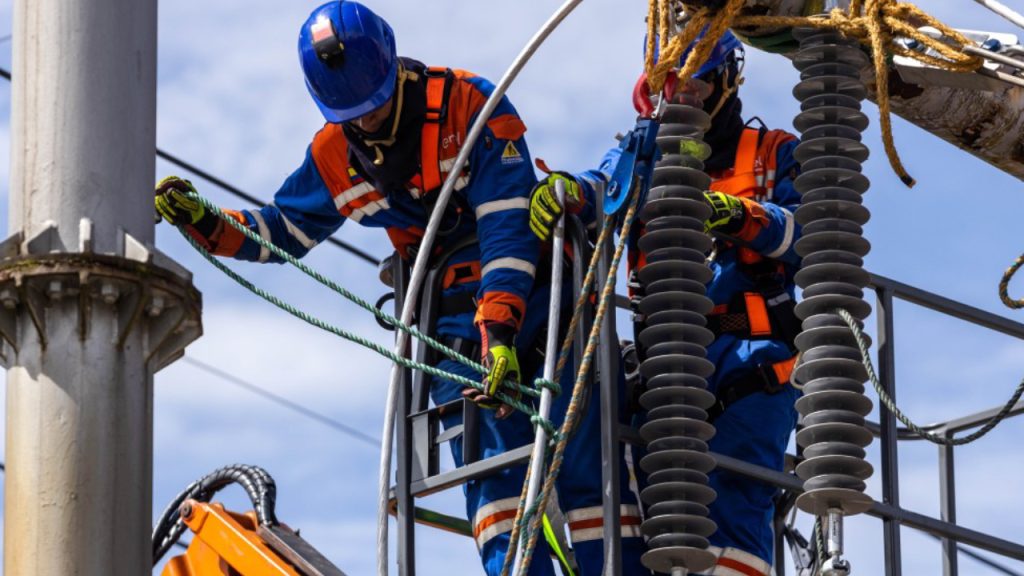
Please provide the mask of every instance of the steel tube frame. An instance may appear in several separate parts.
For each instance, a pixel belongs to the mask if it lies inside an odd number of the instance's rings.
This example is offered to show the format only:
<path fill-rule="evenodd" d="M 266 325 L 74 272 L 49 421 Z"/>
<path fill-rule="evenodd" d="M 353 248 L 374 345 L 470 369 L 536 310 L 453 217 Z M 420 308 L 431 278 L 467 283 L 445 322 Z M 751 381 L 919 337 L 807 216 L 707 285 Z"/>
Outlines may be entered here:
<path fill-rule="evenodd" d="M 552 261 L 547 332 L 545 347 L 545 358 L 543 368 L 543 378 L 551 382 L 557 377 L 555 371 L 560 342 L 559 331 L 562 301 L 565 216 L 564 211 L 558 219 L 553 232 L 551 257 Z M 540 492 L 542 478 L 546 470 L 545 463 L 545 450 L 548 440 L 547 431 L 544 426 L 536 425 L 535 438 L 529 468 L 528 488 L 525 501 L 524 510 L 531 510 Z M 549 419 L 553 395 L 550 388 L 544 387 L 541 392 L 538 411 L 539 417 L 544 420 Z M 556 198 L 560 206 L 565 206 L 565 183 L 560 179 L 555 182 Z M 525 549 L 521 546 L 516 546 L 516 556 L 513 565 L 513 574 L 518 573 Z"/>
<path fill-rule="evenodd" d="M 892 519 L 904 525 L 941 537 L 947 538 L 1015 560 L 1024 560 L 1024 545 L 999 538 L 921 514 L 876 501 L 866 514 L 883 519 Z M 728 456 L 712 453 L 721 469 L 738 474 L 796 493 L 803 493 L 803 482 L 793 475 L 750 464 Z"/>
<path fill-rule="evenodd" d="M 939 446 L 940 490 L 940 517 L 944 521 L 952 524 L 956 524 L 955 471 L 954 446 Z M 943 576 L 957 576 L 959 572 L 958 567 L 958 557 L 957 542 L 950 538 L 942 538 L 943 560 Z M 950 439 L 951 434 L 947 432 L 945 436 Z"/>
<path fill-rule="evenodd" d="M 621 483 L 618 466 L 622 449 L 619 428 L 618 361 L 618 344 L 614 308 L 604 314 L 600 331 L 600 345 L 598 349 L 598 370 L 600 391 L 601 443 L 602 462 L 603 524 L 603 543 L 604 557 L 602 575 L 607 576 L 619 576 L 621 572 Z M 601 254 L 598 265 L 596 284 L 598 290 L 603 289 L 608 277 L 615 243 L 613 235 L 609 235 L 604 245 L 595 247 Z M 597 194 L 597 214 L 603 214 L 603 195 Z"/>
<path fill-rule="evenodd" d="M 413 443 L 412 438 L 413 429 L 408 418 L 402 418 L 397 431 L 396 453 L 397 451 L 396 488 L 397 505 L 396 516 L 398 573 L 402 576 L 415 576 L 415 506 L 411 485 Z M 402 309 L 406 300 L 409 277 L 409 270 L 397 257 L 392 264 L 392 270 L 395 298 L 395 309 Z M 410 370 L 404 369 L 399 372 L 397 406 L 398 414 L 404 415 L 413 412 L 411 383 L 412 375 Z"/>
<path fill-rule="evenodd" d="M 879 354 L 879 376 L 882 387 L 891 398 L 896 399 L 895 382 L 895 353 L 893 311 L 893 295 L 891 289 L 882 287 L 876 290 L 877 296 L 876 306 Z M 898 442 L 897 423 L 895 416 L 883 403 L 879 405 L 881 432 L 881 466 L 883 502 L 899 508 Z M 898 521 L 886 518 L 883 522 L 883 535 L 886 576 L 900 576 L 902 572 L 901 561 L 900 528 Z"/>
<path fill-rule="evenodd" d="M 943 539 L 944 576 L 956 576 L 958 543 L 1011 559 L 1024 561 L 1024 545 L 960 526 L 955 523 L 955 485 L 953 447 L 940 447 L 941 516 L 940 520 L 899 507 L 898 461 L 897 440 L 919 440 L 918 436 L 896 425 L 895 417 L 880 405 L 881 423 L 869 425 L 873 433 L 882 437 L 882 460 L 883 502 L 876 501 L 866 513 L 884 521 L 886 576 L 901 575 L 900 526 L 907 526 Z M 997 315 L 879 275 L 872 275 L 872 285 L 877 297 L 880 380 L 885 390 L 895 398 L 896 382 L 895 374 L 894 303 L 898 299 L 1024 340 L 1024 325 Z M 621 570 L 619 512 L 621 495 L 615 463 L 623 442 L 639 445 L 643 444 L 636 431 L 618 422 L 618 404 L 609 400 L 617 398 L 616 379 L 602 377 L 602 477 L 606 492 L 604 515 L 605 526 L 615 526 L 605 533 L 605 546 L 613 553 L 606 556 L 605 574 L 618 575 Z M 523 463 L 529 458 L 531 446 L 525 446 L 502 455 L 412 483 L 409 491 L 410 497 L 420 497 L 457 486 L 471 479 L 483 477 L 503 468 Z M 719 454 L 712 453 L 722 469 L 773 485 L 792 494 L 804 492 L 802 481 L 794 475 L 757 466 Z M 948 436 L 980 426 L 998 412 L 999 406 L 962 417 L 925 426 L 930 431 L 940 431 Z M 614 355 L 604 354 L 599 358 L 600 374 L 616 375 Z M 1008 418 L 1024 414 L 1024 400 L 1011 409 Z M 614 320 L 611 327 L 603 326 L 602 339 L 614 338 Z M 776 552 L 783 550 L 782 535 L 777 529 Z M 776 570 L 784 569 L 785 561 L 776 558 Z M 580 270 L 574 270 L 574 280 L 580 282 Z M 601 346 L 602 351 L 610 351 L 613 347 Z M 619 297 L 616 304 L 621 307 L 623 298 Z M 607 251 L 610 246 L 597 247 Z"/>

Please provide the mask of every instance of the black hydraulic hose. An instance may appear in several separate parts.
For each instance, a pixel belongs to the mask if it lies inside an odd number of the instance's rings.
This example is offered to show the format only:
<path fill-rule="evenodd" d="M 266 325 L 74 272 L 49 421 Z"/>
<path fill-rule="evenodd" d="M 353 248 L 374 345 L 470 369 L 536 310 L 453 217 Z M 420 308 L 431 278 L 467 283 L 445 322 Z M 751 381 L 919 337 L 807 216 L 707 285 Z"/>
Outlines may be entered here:
<path fill-rule="evenodd" d="M 213 495 L 231 484 L 237 484 L 244 489 L 252 504 L 260 526 L 274 526 L 278 523 L 275 515 L 276 493 L 276 484 L 271 476 L 263 469 L 257 466 L 243 465 L 237 464 L 223 467 L 192 483 L 170 502 L 164 511 L 154 528 L 152 537 L 153 549 L 153 564 L 156 565 L 169 549 L 176 544 L 187 527 L 180 515 L 180 508 L 185 501 L 190 499 L 202 502 L 209 502 Z"/>

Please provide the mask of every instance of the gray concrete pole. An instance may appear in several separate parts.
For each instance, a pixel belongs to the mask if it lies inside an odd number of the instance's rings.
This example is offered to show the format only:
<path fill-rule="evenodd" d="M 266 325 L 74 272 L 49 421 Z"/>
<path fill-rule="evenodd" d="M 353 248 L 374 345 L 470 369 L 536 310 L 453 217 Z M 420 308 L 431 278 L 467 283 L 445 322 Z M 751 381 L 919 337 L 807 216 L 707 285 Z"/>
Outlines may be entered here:
<path fill-rule="evenodd" d="M 185 345 L 200 335 L 199 300 L 188 273 L 152 248 L 154 235 L 153 194 L 155 141 L 157 1 L 149 0 L 15 0 L 14 20 L 10 236 L 0 247 L 0 331 L 3 362 L 8 371 L 4 549 L 4 573 L 10 576 L 143 574 L 151 571 L 152 374 L 181 354 Z"/>

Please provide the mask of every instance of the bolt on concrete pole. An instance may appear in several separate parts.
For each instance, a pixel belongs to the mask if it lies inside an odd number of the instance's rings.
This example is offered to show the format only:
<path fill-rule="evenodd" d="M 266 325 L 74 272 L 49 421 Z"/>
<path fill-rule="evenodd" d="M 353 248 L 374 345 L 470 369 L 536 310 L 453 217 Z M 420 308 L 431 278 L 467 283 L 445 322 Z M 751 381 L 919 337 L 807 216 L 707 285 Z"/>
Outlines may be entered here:
<path fill-rule="evenodd" d="M 180 356 L 185 345 L 198 337 L 200 301 L 189 274 L 153 248 L 154 231 L 152 195 L 155 145 L 157 0 L 15 0 L 14 20 L 10 237 L 0 245 L 0 359 L 8 370 L 4 551 L 4 573 L 10 576 L 49 574 L 92 576 L 148 573 L 151 569 L 152 373 Z"/>

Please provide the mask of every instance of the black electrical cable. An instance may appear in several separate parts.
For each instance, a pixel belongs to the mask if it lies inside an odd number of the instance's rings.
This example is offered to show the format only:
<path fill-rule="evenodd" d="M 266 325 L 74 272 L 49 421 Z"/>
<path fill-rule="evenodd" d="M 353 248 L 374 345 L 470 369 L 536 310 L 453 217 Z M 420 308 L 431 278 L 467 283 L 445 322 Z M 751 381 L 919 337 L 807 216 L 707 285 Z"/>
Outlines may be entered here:
<path fill-rule="evenodd" d="M 233 384 L 296 412 L 306 417 L 317 421 L 376 448 L 380 448 L 380 440 L 364 433 L 357 429 L 305 407 L 256 385 L 248 382 L 216 367 L 196 359 L 185 356 L 183 361 Z"/>
<path fill-rule="evenodd" d="M 224 467 L 192 483 L 168 504 L 154 528 L 152 537 L 154 567 L 171 547 L 177 543 L 187 527 L 181 516 L 181 506 L 187 500 L 195 500 L 201 502 L 209 502 L 216 493 L 232 484 L 237 484 L 244 489 L 253 506 L 259 525 L 271 527 L 278 524 L 275 512 L 276 500 L 276 485 L 272 477 L 263 469 L 257 466 L 243 465 L 238 464 Z"/>
<path fill-rule="evenodd" d="M 264 202 L 206 171 L 171 154 L 158 148 L 156 153 L 158 157 L 198 176 L 231 194 L 255 205 L 264 205 Z M 379 259 L 364 251 L 348 243 L 333 237 L 327 237 L 327 242 L 350 253 L 360 259 L 374 266 L 378 265 Z M 10 81 L 12 76 L 10 71 L 0 68 L 0 77 Z"/>

